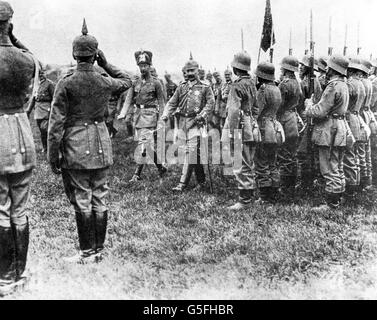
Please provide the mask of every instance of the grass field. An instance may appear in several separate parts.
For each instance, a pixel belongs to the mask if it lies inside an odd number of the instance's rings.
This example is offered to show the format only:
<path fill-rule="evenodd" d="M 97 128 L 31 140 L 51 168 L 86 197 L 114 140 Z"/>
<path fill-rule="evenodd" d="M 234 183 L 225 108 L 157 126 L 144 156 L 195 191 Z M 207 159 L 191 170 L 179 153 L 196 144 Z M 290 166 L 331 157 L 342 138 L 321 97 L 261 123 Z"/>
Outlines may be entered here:
<path fill-rule="evenodd" d="M 31 203 L 31 241 L 28 264 L 32 275 L 30 285 L 26 291 L 10 298 L 23 299 L 286 299 L 377 298 L 377 242 L 376 235 L 377 219 L 375 201 L 377 194 L 363 195 L 354 203 L 347 204 L 342 211 L 316 215 L 310 212 L 311 205 L 320 201 L 318 192 L 308 195 L 300 193 L 273 207 L 255 205 L 251 210 L 230 214 L 224 209 L 238 197 L 234 180 L 230 177 L 225 179 L 221 176 L 219 168 L 214 168 L 214 194 L 189 191 L 183 194 L 173 194 L 170 190 L 178 182 L 180 167 L 172 167 L 167 178 L 160 182 L 155 167 L 144 170 L 144 180 L 134 186 L 128 183 L 135 168 L 132 157 L 134 144 L 125 142 L 125 134 L 122 129 L 114 141 L 115 163 L 111 171 L 110 214 L 106 254 L 103 262 L 91 265 L 66 265 L 60 258 L 76 253 L 78 243 L 74 215 L 63 190 L 61 178 L 52 174 L 42 153 L 38 152 L 38 166 L 34 173 Z M 37 150 L 40 149 L 39 137 L 36 133 Z"/>

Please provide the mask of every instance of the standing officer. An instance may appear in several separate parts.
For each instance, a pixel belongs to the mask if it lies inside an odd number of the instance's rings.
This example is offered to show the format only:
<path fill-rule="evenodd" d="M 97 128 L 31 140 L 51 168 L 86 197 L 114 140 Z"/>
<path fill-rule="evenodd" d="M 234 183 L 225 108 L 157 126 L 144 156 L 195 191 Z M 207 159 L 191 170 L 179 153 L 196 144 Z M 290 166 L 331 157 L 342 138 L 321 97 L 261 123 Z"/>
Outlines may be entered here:
<path fill-rule="evenodd" d="M 255 159 L 256 167 L 256 174 L 258 186 L 260 190 L 260 198 L 261 202 L 273 203 L 276 199 L 278 189 L 280 185 L 279 170 L 277 164 L 277 155 L 278 147 L 282 142 L 283 129 L 276 119 L 277 112 L 282 103 L 282 99 L 280 91 L 275 82 L 275 68 L 273 64 L 268 62 L 262 62 L 257 66 L 256 73 L 258 85 L 257 99 L 258 115 L 257 119 L 261 134 L 262 139 L 261 143 L 257 146 Z"/>
<path fill-rule="evenodd" d="M 167 73 L 165 75 L 166 85 L 166 89 L 167 101 L 169 101 L 174 94 L 175 90 L 177 89 L 177 85 L 171 80 L 171 75 Z M 173 129 L 175 128 L 174 119 L 173 115 L 171 118 L 170 116 L 170 128 Z"/>
<path fill-rule="evenodd" d="M 346 182 L 346 194 L 352 197 L 359 188 L 361 177 L 362 176 L 364 180 L 367 175 L 365 157 L 365 144 L 368 140 L 365 130 L 366 124 L 361 118 L 359 114 L 366 97 L 365 89 L 358 75 L 361 70 L 361 63 L 358 58 L 352 57 L 349 62 L 348 72 L 347 70 L 348 78 L 347 82 L 349 94 L 349 103 L 346 115 L 346 119 L 356 141 L 352 149 L 346 149 L 344 156 L 344 171 Z"/>
<path fill-rule="evenodd" d="M 140 69 L 141 74 L 141 78 L 134 82 L 131 88 L 128 92 L 125 102 L 118 118 L 118 120 L 125 118 L 131 105 L 135 102 L 136 110 L 134 111 L 135 135 L 142 150 L 142 157 L 145 159 L 148 149 L 153 151 L 153 160 L 161 177 L 168 171 L 159 161 L 156 150 L 157 132 L 157 126 L 159 115 L 162 111 L 164 107 L 164 95 L 162 86 L 159 80 L 151 75 L 150 69 L 152 62 L 152 52 L 146 51 L 136 51 L 135 56 L 136 62 Z M 141 180 L 140 176 L 144 167 L 144 163 L 139 163 L 135 172 L 130 182 L 135 182 Z"/>
<path fill-rule="evenodd" d="M 233 82 L 232 81 L 232 71 L 231 71 L 227 69 L 224 73 L 225 80 L 224 84 L 223 82 L 220 89 L 219 87 L 218 95 L 216 101 L 214 114 L 215 116 L 216 122 L 215 124 L 220 128 L 220 132 L 221 132 L 224 126 L 225 120 L 227 116 L 227 102 L 231 87 Z"/>
<path fill-rule="evenodd" d="M 221 121 L 218 114 L 216 112 L 217 101 L 220 95 L 220 93 L 222 85 L 222 80 L 219 72 L 215 71 L 213 74 L 215 81 L 212 85 L 212 89 L 214 94 L 215 104 L 215 106 L 213 114 L 211 118 L 212 126 L 218 128 L 216 129 L 221 130 L 220 123 Z"/>
<path fill-rule="evenodd" d="M 300 186 L 306 189 L 310 189 L 313 185 L 314 180 L 318 173 L 317 153 L 314 149 L 311 141 L 311 137 L 313 130 L 313 124 L 311 119 L 307 119 L 304 115 L 305 105 L 305 99 L 311 98 L 309 89 L 310 65 L 310 56 L 305 55 L 301 60 L 299 66 L 299 76 L 301 80 L 300 85 L 302 94 L 300 102 L 297 110 L 299 114 L 304 121 L 306 126 L 301 136 L 297 155 L 300 174 Z M 313 103 L 315 104 L 320 101 L 322 94 L 321 84 L 316 76 L 314 74 L 314 92 Z"/>
<path fill-rule="evenodd" d="M 299 135 L 298 126 L 298 117 L 296 109 L 297 108 L 302 95 L 300 85 L 297 80 L 295 74 L 298 70 L 299 63 L 298 59 L 292 56 L 288 56 L 282 59 L 281 66 L 282 80 L 279 85 L 280 93 L 281 91 L 282 103 L 278 112 L 278 120 L 283 126 L 285 134 L 285 142 L 279 150 L 278 155 L 280 170 L 280 174 L 281 184 L 283 188 L 293 191 L 296 184 L 297 172 L 297 151 Z"/>
<path fill-rule="evenodd" d="M 48 124 L 51 107 L 52 102 L 55 88 L 55 84 L 50 80 L 46 78 L 45 72 L 41 67 L 39 74 L 40 81 L 38 91 L 36 97 L 33 97 L 29 108 L 27 112 L 29 116 L 35 106 L 34 118 L 40 131 L 42 146 L 43 147 L 42 152 L 47 152 L 47 138 Z"/>
<path fill-rule="evenodd" d="M 72 73 L 68 74 L 58 82 L 55 92 L 51 110 L 48 137 L 48 156 L 52 170 L 56 175 L 61 172 L 66 193 L 75 210 L 79 241 L 81 251 L 78 255 L 65 259 L 65 261 L 81 263 L 97 261 L 102 257 L 101 253 L 104 247 L 107 226 L 108 210 L 105 201 L 108 191 L 108 178 L 109 168 L 113 163 L 111 140 L 106 126 L 104 117 L 109 100 L 112 94 L 121 93 L 131 86 L 130 78 L 122 71 L 108 63 L 102 51 L 98 50 L 98 43 L 95 37 L 88 35 L 88 31 L 84 20 L 82 35 L 75 38 L 73 42 L 73 56 L 77 63 L 77 69 Z M 99 66 L 107 72 L 102 74 L 94 70 L 94 63 L 96 59 Z"/>
<path fill-rule="evenodd" d="M 205 175 L 204 168 L 200 160 L 200 144 L 201 130 L 212 111 L 214 106 L 214 100 L 213 93 L 210 87 L 198 79 L 198 71 L 199 65 L 190 55 L 190 60 L 185 64 L 184 69 L 188 80 L 180 83 L 172 98 L 168 102 L 161 119 L 166 122 L 173 113 L 178 117 L 179 130 L 185 134 L 185 140 L 186 154 L 182 171 L 180 182 L 177 187 L 172 190 L 181 191 L 187 188 L 193 171 L 195 170 L 195 173 L 198 184 L 198 189 L 203 189 L 205 182 Z"/>
<path fill-rule="evenodd" d="M 244 51 L 235 55 L 231 64 L 233 71 L 237 78 L 231 87 L 227 102 L 228 115 L 225 121 L 223 136 L 222 139 L 225 143 L 227 138 L 234 139 L 236 134 L 235 131 L 241 129 L 243 149 L 242 150 L 242 164 L 240 168 L 234 169 L 234 174 L 238 183 L 239 195 L 239 199 L 236 204 L 228 208 L 227 210 L 236 211 L 251 207 L 252 201 L 256 187 L 255 174 L 254 158 L 256 143 L 260 142 L 260 134 L 256 120 L 252 114 L 256 109 L 256 88 L 252 78 L 249 74 L 251 63 L 251 59 L 248 53 Z"/>
<path fill-rule="evenodd" d="M 329 58 L 327 74 L 328 83 L 320 101 L 315 105 L 311 99 L 305 100 L 306 108 L 306 116 L 313 118 L 315 122 L 312 140 L 314 144 L 318 146 L 320 170 L 322 175 L 325 179 L 326 204 L 313 209 L 318 212 L 329 209 L 334 209 L 340 206 L 342 194 L 345 190 L 345 178 L 343 170 L 343 159 L 347 136 L 347 130 L 345 120 L 345 116 L 349 101 L 349 94 L 347 84 L 345 78 L 349 62 L 345 57 L 338 55 L 334 55 Z"/>
<path fill-rule="evenodd" d="M 24 102 L 36 68 L 35 59 L 25 50 L 21 50 L 13 46 L 9 36 L 10 22 L 14 11 L 8 2 L 0 1 L 0 129 L 1 133 L 0 142 L 0 267 L 0 297 L 9 294 L 24 286 L 26 279 L 24 275 L 27 259 L 29 240 L 28 205 L 32 172 L 36 164 L 36 155 L 32 132 L 28 118 L 23 108 Z"/>

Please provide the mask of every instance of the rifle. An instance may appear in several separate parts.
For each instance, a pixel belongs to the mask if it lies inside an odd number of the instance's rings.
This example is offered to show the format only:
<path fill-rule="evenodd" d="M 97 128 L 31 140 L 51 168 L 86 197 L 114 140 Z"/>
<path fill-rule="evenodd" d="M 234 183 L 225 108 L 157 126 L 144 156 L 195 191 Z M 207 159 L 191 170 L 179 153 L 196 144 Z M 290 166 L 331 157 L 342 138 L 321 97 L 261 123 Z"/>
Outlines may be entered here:
<path fill-rule="evenodd" d="M 361 48 L 360 45 L 360 22 L 358 23 L 357 36 L 357 55 L 360 55 Z"/>
<path fill-rule="evenodd" d="M 347 44 L 347 39 L 348 27 L 346 23 L 345 30 L 345 39 L 344 44 L 343 55 L 346 56 L 347 54 L 347 47 L 348 49 Z"/>
<path fill-rule="evenodd" d="M 292 56 L 293 51 L 292 46 L 292 29 L 290 29 L 290 33 L 289 44 L 289 56 Z"/>
<path fill-rule="evenodd" d="M 328 52 L 328 56 L 332 56 L 333 49 L 332 44 L 332 18 L 330 15 L 329 24 L 329 43 Z"/>

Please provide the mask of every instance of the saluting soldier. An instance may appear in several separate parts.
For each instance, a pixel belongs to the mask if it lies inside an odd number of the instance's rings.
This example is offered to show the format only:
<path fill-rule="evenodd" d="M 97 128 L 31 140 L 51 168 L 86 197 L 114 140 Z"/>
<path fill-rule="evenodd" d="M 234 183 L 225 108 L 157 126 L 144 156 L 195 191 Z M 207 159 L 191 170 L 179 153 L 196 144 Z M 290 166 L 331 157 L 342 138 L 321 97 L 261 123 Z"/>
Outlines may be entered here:
<path fill-rule="evenodd" d="M 297 152 L 299 136 L 298 125 L 298 117 L 297 110 L 302 94 L 300 85 L 294 73 L 298 71 L 299 63 L 298 59 L 292 56 L 286 56 L 281 63 L 281 68 L 282 80 L 279 85 L 280 93 L 281 91 L 282 102 L 277 115 L 278 120 L 283 126 L 285 134 L 285 143 L 279 148 L 278 157 L 280 172 L 281 186 L 285 189 L 290 190 L 292 193 L 296 184 L 297 172 Z"/>
<path fill-rule="evenodd" d="M 277 112 L 282 103 L 281 93 L 275 82 L 275 68 L 273 64 L 269 62 L 261 62 L 257 67 L 256 71 L 258 92 L 257 93 L 257 119 L 261 134 L 262 139 L 261 143 L 257 146 L 255 159 L 256 167 L 256 177 L 260 193 L 260 201 L 267 203 L 275 203 L 277 194 L 280 185 L 279 170 L 277 164 L 277 156 L 278 146 L 282 144 L 283 135 L 284 135 L 283 129 L 276 119 Z"/>
<path fill-rule="evenodd" d="M 318 159 L 316 159 L 317 153 L 311 142 L 311 135 L 313 131 L 313 125 L 312 121 L 304 116 L 305 104 L 304 105 L 305 99 L 311 98 L 309 85 L 310 69 L 310 56 L 305 55 L 299 63 L 299 76 L 301 80 L 300 85 L 302 94 L 300 102 L 297 110 L 301 118 L 305 121 L 306 126 L 301 135 L 297 155 L 300 174 L 300 186 L 307 189 L 313 186 L 314 180 L 318 174 Z M 321 84 L 315 74 L 313 79 L 314 83 L 313 102 L 315 104 L 320 101 L 322 94 Z"/>
<path fill-rule="evenodd" d="M 23 287 L 26 279 L 24 272 L 26 267 L 29 239 L 28 206 L 32 171 L 36 164 L 36 155 L 32 132 L 28 118 L 23 107 L 27 93 L 38 63 L 28 51 L 19 49 L 12 45 L 9 35 L 10 22 L 14 11 L 8 2 L 0 1 L 0 129 L 1 133 L 0 140 L 0 265 L 0 297 L 14 292 Z"/>
<path fill-rule="evenodd" d="M 159 116 L 164 107 L 164 95 L 162 86 L 159 80 L 151 75 L 151 70 L 152 58 L 153 54 L 149 51 L 140 50 L 135 53 L 136 62 L 140 69 L 141 77 L 134 82 L 131 88 L 128 92 L 125 102 L 118 118 L 120 120 L 125 118 L 130 107 L 135 103 L 134 119 L 135 136 L 141 148 L 142 162 L 144 161 L 149 151 L 152 151 L 153 161 L 158 170 L 160 177 L 163 177 L 167 171 L 166 167 L 161 163 L 156 151 L 157 133 L 157 127 Z M 136 182 L 141 180 L 141 174 L 144 167 L 144 163 L 139 163 L 135 172 L 130 182 Z"/>
<path fill-rule="evenodd" d="M 73 56 L 77 63 L 77 69 L 72 73 L 68 74 L 58 82 L 55 92 L 51 110 L 48 137 L 48 156 L 52 170 L 56 174 L 62 174 L 65 191 L 75 211 L 79 239 L 80 251 L 78 255 L 63 259 L 67 262 L 80 263 L 99 261 L 102 257 L 106 233 L 108 216 L 108 210 L 105 199 L 108 193 L 108 178 L 109 168 L 113 163 L 111 140 L 106 126 L 104 117 L 111 95 L 123 92 L 132 85 L 129 76 L 114 66 L 108 63 L 102 51 L 98 49 L 98 43 L 95 37 L 89 35 L 84 19 L 82 35 L 75 38 L 73 42 Z M 94 65 L 96 59 L 99 66 L 107 72 L 101 74 L 95 70 Z"/>
<path fill-rule="evenodd" d="M 201 130 L 205 130 L 204 127 L 205 122 L 212 111 L 214 107 L 214 99 L 212 89 L 207 85 L 198 79 L 198 71 L 199 65 L 190 55 L 190 60 L 185 64 L 184 69 L 188 80 L 181 83 L 180 84 L 172 97 L 167 104 L 161 119 L 166 122 L 173 113 L 178 117 L 179 130 L 184 134 L 186 153 L 179 185 L 172 190 L 181 192 L 186 189 L 190 181 L 191 176 L 194 170 L 198 184 L 197 189 L 204 189 L 205 183 L 205 175 L 204 168 L 201 162 L 200 153 L 200 144 Z"/>
<path fill-rule="evenodd" d="M 361 63 L 359 59 L 355 57 L 351 57 L 349 60 L 349 65 L 347 70 L 348 78 L 347 82 L 349 94 L 349 103 L 346 115 L 346 119 L 356 142 L 351 149 L 347 148 L 344 155 L 344 159 L 343 163 L 346 182 L 346 195 L 352 197 L 359 189 L 361 178 L 362 176 L 364 181 L 367 176 L 365 153 L 365 144 L 368 140 L 369 133 L 368 135 L 369 127 L 366 132 L 366 124 L 362 119 L 360 115 L 361 109 L 365 100 L 366 95 L 364 86 L 362 83 L 358 74 L 361 72 Z"/>
<path fill-rule="evenodd" d="M 345 116 L 349 101 L 349 92 L 345 77 L 347 73 L 349 62 L 345 57 L 338 55 L 332 55 L 327 62 L 328 67 L 327 74 L 328 83 L 320 101 L 316 104 L 310 99 L 305 100 L 306 108 L 305 115 L 312 118 L 316 121 L 315 122 L 312 140 L 314 144 L 318 146 L 320 170 L 322 175 L 325 179 L 326 184 L 325 188 L 326 204 L 312 209 L 318 212 L 329 209 L 335 209 L 339 207 L 341 203 L 341 197 L 345 190 L 346 183 L 343 168 L 343 158 L 346 145 L 347 135 L 347 128 L 345 120 Z"/>
<path fill-rule="evenodd" d="M 249 73 L 251 69 L 251 59 L 248 53 L 244 51 L 235 55 L 231 64 L 233 71 L 237 78 L 231 86 L 227 102 L 228 115 L 225 121 L 224 129 L 222 138 L 223 142 L 229 142 L 238 134 L 236 130 L 241 130 L 243 148 L 242 149 L 242 164 L 240 168 L 234 168 L 234 174 L 238 183 L 239 195 L 239 199 L 237 203 L 227 209 L 235 212 L 236 211 L 252 207 L 251 206 L 256 188 L 255 171 L 254 158 L 256 145 L 260 140 L 260 134 L 257 122 L 252 113 L 256 111 L 256 99 L 257 91 L 254 82 Z"/>
<path fill-rule="evenodd" d="M 39 74 L 40 81 L 38 91 L 36 97 L 33 97 L 27 113 L 30 114 L 34 107 L 35 109 L 34 114 L 34 118 L 40 131 L 42 146 L 43 147 L 42 152 L 47 152 L 47 138 L 48 124 L 51 107 L 52 102 L 55 88 L 55 84 L 50 80 L 46 78 L 45 72 L 41 67 Z"/>
<path fill-rule="evenodd" d="M 227 102 L 228 98 L 231 88 L 233 82 L 232 81 L 232 71 L 227 69 L 224 73 L 225 80 L 224 84 L 223 82 L 220 89 L 219 87 L 218 95 L 216 100 L 215 109 L 214 113 L 216 122 L 215 121 L 216 126 L 217 124 L 222 132 L 222 128 L 223 129 L 227 115 Z"/>

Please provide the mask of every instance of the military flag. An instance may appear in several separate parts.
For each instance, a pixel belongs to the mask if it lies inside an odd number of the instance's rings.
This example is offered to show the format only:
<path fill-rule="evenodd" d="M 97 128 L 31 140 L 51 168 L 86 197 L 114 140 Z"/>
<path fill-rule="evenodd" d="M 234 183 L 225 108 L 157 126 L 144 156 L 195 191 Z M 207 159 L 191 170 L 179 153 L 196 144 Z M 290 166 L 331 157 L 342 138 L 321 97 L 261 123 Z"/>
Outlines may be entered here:
<path fill-rule="evenodd" d="M 273 28 L 273 22 L 272 17 L 270 0 L 266 0 L 266 4 L 264 22 L 260 47 L 265 53 L 269 48 L 270 50 L 270 60 L 272 63 L 273 57 L 273 47 L 275 43 L 275 36 Z M 259 51 L 258 62 L 259 60 L 260 53 Z"/>

